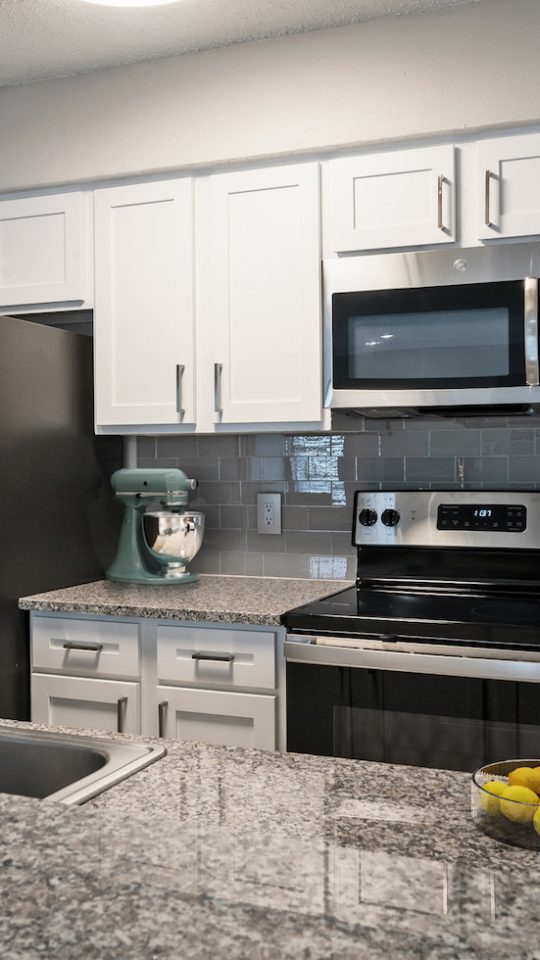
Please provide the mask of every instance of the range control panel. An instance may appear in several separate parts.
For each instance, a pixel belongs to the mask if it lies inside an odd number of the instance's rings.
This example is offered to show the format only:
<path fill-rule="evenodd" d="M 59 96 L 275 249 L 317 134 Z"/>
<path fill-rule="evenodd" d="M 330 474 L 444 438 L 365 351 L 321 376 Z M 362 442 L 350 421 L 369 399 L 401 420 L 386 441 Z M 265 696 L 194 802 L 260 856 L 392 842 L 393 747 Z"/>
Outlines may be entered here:
<path fill-rule="evenodd" d="M 375 491 L 356 491 L 355 498 L 353 532 L 353 543 L 358 546 L 367 545 L 483 547 L 502 547 L 540 549 L 540 492 L 532 491 Z"/>
<path fill-rule="evenodd" d="M 521 533 L 525 531 L 527 519 L 527 510 L 524 505 L 496 504 L 488 502 L 480 504 L 439 504 L 437 515 L 437 529 L 442 530 L 466 530 L 514 532 Z"/>

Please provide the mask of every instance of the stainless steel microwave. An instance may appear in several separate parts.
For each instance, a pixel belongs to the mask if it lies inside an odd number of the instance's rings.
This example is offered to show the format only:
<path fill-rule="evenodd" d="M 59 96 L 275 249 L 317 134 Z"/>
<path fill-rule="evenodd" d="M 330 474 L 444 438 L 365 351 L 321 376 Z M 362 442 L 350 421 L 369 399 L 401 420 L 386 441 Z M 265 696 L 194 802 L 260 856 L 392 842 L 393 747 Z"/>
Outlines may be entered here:
<path fill-rule="evenodd" d="M 423 413 L 527 413 L 540 406 L 538 314 L 538 279 L 540 268 L 537 244 L 435 253 L 410 254 L 325 261 L 326 309 L 326 356 L 330 407 L 375 416 L 407 416 Z"/>

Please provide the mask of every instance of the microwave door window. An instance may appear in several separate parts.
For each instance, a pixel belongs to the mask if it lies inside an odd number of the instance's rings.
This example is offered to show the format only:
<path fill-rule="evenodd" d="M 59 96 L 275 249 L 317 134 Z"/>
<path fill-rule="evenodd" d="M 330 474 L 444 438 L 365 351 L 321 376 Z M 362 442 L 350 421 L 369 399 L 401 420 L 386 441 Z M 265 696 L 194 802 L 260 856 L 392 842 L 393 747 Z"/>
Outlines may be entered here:
<path fill-rule="evenodd" d="M 510 373 L 509 316 L 507 307 L 459 311 L 435 311 L 418 314 L 404 313 L 381 316 L 353 316 L 348 319 L 348 351 L 349 379 L 354 380 L 400 381 L 413 385 L 426 380 L 449 384 L 465 378 L 469 382 L 479 378 L 506 382 Z"/>
<path fill-rule="evenodd" d="M 400 389 L 516 386 L 525 384 L 524 309 L 523 280 L 498 283 L 430 288 L 359 292 L 350 294 L 334 294 L 332 300 L 334 386 L 343 389 Z"/>

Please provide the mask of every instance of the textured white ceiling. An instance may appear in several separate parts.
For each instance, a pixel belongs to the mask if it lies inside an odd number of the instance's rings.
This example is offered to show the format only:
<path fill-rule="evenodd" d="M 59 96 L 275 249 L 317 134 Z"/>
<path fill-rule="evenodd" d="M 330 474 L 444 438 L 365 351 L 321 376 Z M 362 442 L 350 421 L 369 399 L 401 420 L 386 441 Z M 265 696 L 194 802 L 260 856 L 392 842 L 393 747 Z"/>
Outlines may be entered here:
<path fill-rule="evenodd" d="M 0 0 L 0 85 L 8 85 L 85 72 L 104 67 L 152 59 L 254 40 L 393 16 L 431 11 L 446 7 L 471 3 L 479 0 L 182 0 L 159 7 L 141 8 L 106 7 L 78 0 Z"/>

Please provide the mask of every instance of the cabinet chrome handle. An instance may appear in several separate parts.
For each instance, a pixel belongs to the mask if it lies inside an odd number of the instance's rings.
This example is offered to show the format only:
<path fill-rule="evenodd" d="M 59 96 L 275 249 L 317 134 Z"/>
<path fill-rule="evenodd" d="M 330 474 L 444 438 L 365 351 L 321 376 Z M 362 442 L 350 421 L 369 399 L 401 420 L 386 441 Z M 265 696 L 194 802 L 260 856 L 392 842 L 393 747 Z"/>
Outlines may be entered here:
<path fill-rule="evenodd" d="M 222 394 L 222 380 L 223 364 L 215 362 L 214 365 L 214 412 L 221 416 L 223 413 L 221 392 Z"/>
<path fill-rule="evenodd" d="M 235 658 L 233 654 L 214 654 L 210 652 L 196 652 L 192 654 L 192 659 L 199 661 L 203 660 L 225 662 L 232 662 Z"/>
<path fill-rule="evenodd" d="M 446 178 L 442 175 L 439 175 L 437 182 L 437 225 L 439 230 L 443 230 L 445 229 L 443 221 L 443 184 Z"/>
<path fill-rule="evenodd" d="M 124 714 L 128 699 L 127 696 L 124 696 L 117 699 L 117 733 L 124 733 Z"/>
<path fill-rule="evenodd" d="M 159 738 L 164 738 L 165 734 L 165 718 L 166 710 L 168 706 L 168 701 L 163 701 L 158 704 L 158 734 Z"/>
<path fill-rule="evenodd" d="M 99 652 L 103 650 L 103 644 L 95 642 L 87 642 L 89 643 L 71 641 L 63 641 L 63 647 L 66 650 L 75 650 L 95 652 Z M 51 637 L 51 642 L 62 642 Z"/>
<path fill-rule="evenodd" d="M 491 171 L 488 169 L 486 169 L 485 174 L 485 181 L 484 188 L 485 186 L 484 205 L 484 219 L 485 225 L 489 227 L 492 226 L 491 218 L 490 213 L 490 189 Z"/>
<path fill-rule="evenodd" d="M 181 420 L 183 420 L 185 414 L 185 410 L 182 406 L 182 382 L 185 369 L 185 365 L 178 363 L 176 366 L 176 410 Z"/>

